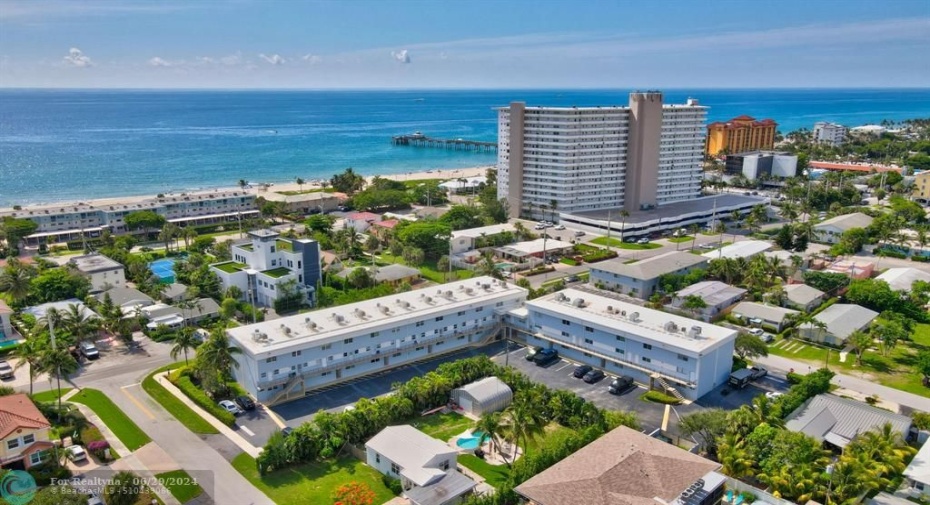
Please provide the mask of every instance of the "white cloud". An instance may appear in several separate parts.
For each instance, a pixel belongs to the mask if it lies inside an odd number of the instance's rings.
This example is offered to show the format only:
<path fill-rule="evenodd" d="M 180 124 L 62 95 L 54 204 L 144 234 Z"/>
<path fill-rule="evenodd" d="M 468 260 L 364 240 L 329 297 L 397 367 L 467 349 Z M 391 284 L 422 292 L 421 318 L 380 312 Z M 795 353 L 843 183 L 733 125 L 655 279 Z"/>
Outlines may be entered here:
<path fill-rule="evenodd" d="M 268 55 L 260 54 L 260 58 L 261 58 L 268 63 L 272 65 L 280 65 L 285 64 L 287 60 L 281 56 L 277 54 Z"/>
<path fill-rule="evenodd" d="M 242 62 L 242 58 L 241 53 L 237 53 L 222 57 L 218 61 L 224 65 L 231 66 L 238 65 Z"/>
<path fill-rule="evenodd" d="M 391 56 L 397 61 L 401 63 L 408 64 L 412 61 L 411 60 L 407 50 L 405 49 L 397 52 L 391 51 Z"/>
<path fill-rule="evenodd" d="M 148 60 L 148 65 L 156 67 L 170 67 L 174 64 L 161 58 L 156 56 Z"/>
<path fill-rule="evenodd" d="M 94 65 L 90 57 L 86 56 L 80 49 L 73 47 L 69 49 L 69 54 L 64 57 L 65 62 L 75 67 L 89 67 Z"/>
<path fill-rule="evenodd" d="M 311 54 L 307 54 L 302 57 L 302 61 L 303 60 L 311 64 L 318 64 L 322 62 L 322 57 L 318 55 Z"/>

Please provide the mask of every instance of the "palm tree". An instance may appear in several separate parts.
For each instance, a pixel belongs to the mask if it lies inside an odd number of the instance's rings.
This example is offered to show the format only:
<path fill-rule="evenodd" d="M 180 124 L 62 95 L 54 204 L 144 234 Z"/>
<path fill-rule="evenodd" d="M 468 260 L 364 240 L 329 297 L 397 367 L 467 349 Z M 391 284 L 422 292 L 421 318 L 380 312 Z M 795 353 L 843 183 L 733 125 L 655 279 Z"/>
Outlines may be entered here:
<path fill-rule="evenodd" d="M 140 477 L 132 472 L 128 471 L 120 471 L 113 476 L 103 489 L 103 493 L 106 505 L 131 505 L 136 504 L 139 500 L 141 492 L 141 487 L 137 484 L 140 480 Z"/>
<path fill-rule="evenodd" d="M 525 396 L 516 398 L 507 411 L 507 417 L 502 433 L 505 438 L 509 438 L 516 447 L 522 447 L 525 455 L 527 448 L 527 442 L 543 433 L 545 426 L 541 413 L 534 402 L 528 400 Z M 514 459 L 518 451 L 514 450 Z"/>
<path fill-rule="evenodd" d="M 41 371 L 45 372 L 56 379 L 57 383 L 58 397 L 58 412 L 61 413 L 61 381 L 62 377 L 67 378 L 78 370 L 79 365 L 66 346 L 58 347 L 54 344 L 42 353 L 40 364 Z"/>
<path fill-rule="evenodd" d="M 857 365 L 862 366 L 862 357 L 866 349 L 872 345 L 873 339 L 871 335 L 860 330 L 857 330 L 850 334 L 846 341 L 847 345 L 856 353 L 857 359 L 856 358 Z"/>
<path fill-rule="evenodd" d="M 99 330 L 100 326 L 100 321 L 95 317 L 89 317 L 84 308 L 76 304 L 69 304 L 68 307 L 61 316 L 61 322 L 62 326 L 71 336 L 75 341 L 75 343 L 79 343 L 89 338 L 93 338 Z"/>
<path fill-rule="evenodd" d="M 196 349 L 200 342 L 200 341 L 196 335 L 196 329 L 185 325 L 174 339 L 174 345 L 170 352 L 172 359 L 177 359 L 178 355 L 183 353 L 185 360 L 185 366 L 188 366 L 188 351 L 191 350 Z"/>
<path fill-rule="evenodd" d="M 695 248 L 697 235 L 699 231 L 700 227 L 696 224 L 692 224 L 689 228 L 692 235 L 692 252 Z"/>
<path fill-rule="evenodd" d="M 198 236 L 196 229 L 191 226 L 188 226 L 181 229 L 180 237 L 184 239 L 185 245 L 185 249 L 190 249 L 190 242 Z"/>
<path fill-rule="evenodd" d="M 297 177 L 295 181 L 296 183 L 299 187 L 299 191 L 303 192 L 302 191 L 302 187 L 305 183 L 305 180 L 300 177 Z"/>
<path fill-rule="evenodd" d="M 241 349 L 231 344 L 224 328 L 218 328 L 213 331 L 209 339 L 197 349 L 197 361 L 195 365 L 199 377 L 203 383 L 205 389 L 214 392 L 226 392 L 226 382 L 231 374 L 231 369 L 239 367 L 239 363 L 235 360 L 235 356 L 242 353 Z"/>
<path fill-rule="evenodd" d="M 624 238 L 625 228 L 625 219 L 630 215 L 628 211 L 624 209 L 619 212 L 619 214 L 621 218 L 621 232 L 620 239 L 622 242 Z"/>
<path fill-rule="evenodd" d="M 245 189 L 246 186 L 248 186 L 248 181 L 244 179 L 240 179 L 238 182 L 238 184 L 241 189 Z"/>
<path fill-rule="evenodd" d="M 28 364 L 29 370 L 30 390 L 29 395 L 33 395 L 34 379 L 41 371 L 41 366 L 43 354 L 45 351 L 45 343 L 36 336 L 32 336 L 19 344 L 15 351 L 16 355 L 21 357 L 16 366 L 16 370 Z"/>
<path fill-rule="evenodd" d="M 549 208 L 551 213 L 550 216 L 550 221 L 554 222 L 555 217 L 554 217 L 558 207 L 558 202 L 556 199 L 552 199 L 549 204 Z"/>
<path fill-rule="evenodd" d="M 754 463 L 753 459 L 749 452 L 745 446 L 745 439 L 734 433 L 728 433 L 718 442 L 717 453 L 717 458 L 722 466 L 721 471 L 725 474 L 736 479 L 752 475 Z"/>
<path fill-rule="evenodd" d="M 489 439 L 492 452 L 497 448 L 497 439 L 503 429 L 503 420 L 501 412 L 492 412 L 484 415 L 476 424 L 476 430 L 482 431 Z"/>

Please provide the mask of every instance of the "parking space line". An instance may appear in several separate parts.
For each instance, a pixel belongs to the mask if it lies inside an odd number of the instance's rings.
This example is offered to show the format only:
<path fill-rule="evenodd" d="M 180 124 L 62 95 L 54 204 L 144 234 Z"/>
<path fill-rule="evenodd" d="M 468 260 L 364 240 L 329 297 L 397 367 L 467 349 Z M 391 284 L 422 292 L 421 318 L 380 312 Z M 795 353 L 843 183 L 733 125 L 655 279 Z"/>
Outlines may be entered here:
<path fill-rule="evenodd" d="M 559 368 L 555 369 L 556 372 L 560 371 L 571 365 L 571 363 L 567 363 L 565 364 Z"/>
<path fill-rule="evenodd" d="M 253 432 L 247 427 L 243 425 L 239 425 L 239 428 L 248 435 L 251 436 L 255 436 L 255 433 Z"/>

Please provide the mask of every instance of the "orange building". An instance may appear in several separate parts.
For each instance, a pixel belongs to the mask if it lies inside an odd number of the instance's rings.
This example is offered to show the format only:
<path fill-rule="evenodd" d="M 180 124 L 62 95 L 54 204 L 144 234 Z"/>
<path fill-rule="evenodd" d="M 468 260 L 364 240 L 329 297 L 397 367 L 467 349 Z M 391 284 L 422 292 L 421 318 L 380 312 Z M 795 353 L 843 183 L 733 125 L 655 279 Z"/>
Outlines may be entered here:
<path fill-rule="evenodd" d="M 756 120 L 752 117 L 743 115 L 726 122 L 715 122 L 708 125 L 708 130 L 705 153 L 714 156 L 718 155 L 722 152 L 733 154 L 756 150 L 771 150 L 774 146 L 777 124 L 773 119 Z"/>

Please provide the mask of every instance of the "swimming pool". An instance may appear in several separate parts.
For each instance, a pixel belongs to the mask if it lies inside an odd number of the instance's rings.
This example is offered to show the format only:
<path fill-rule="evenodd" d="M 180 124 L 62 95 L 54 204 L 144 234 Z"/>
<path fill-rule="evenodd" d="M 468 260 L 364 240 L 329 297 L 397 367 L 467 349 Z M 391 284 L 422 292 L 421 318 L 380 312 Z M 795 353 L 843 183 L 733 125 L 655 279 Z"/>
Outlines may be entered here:
<path fill-rule="evenodd" d="M 487 440 L 487 437 L 485 433 L 480 431 L 474 431 L 471 435 L 459 437 L 456 442 L 457 446 L 463 449 L 477 449 L 483 442 Z"/>
<path fill-rule="evenodd" d="M 175 282 L 175 278 L 174 265 L 177 259 L 173 258 L 163 258 L 150 263 L 149 267 L 153 274 L 159 278 L 160 282 L 169 284 Z"/>
<path fill-rule="evenodd" d="M 501 270 L 508 270 L 514 266 L 516 265 L 514 263 L 506 262 L 501 262 L 495 264 L 496 269 Z"/>

